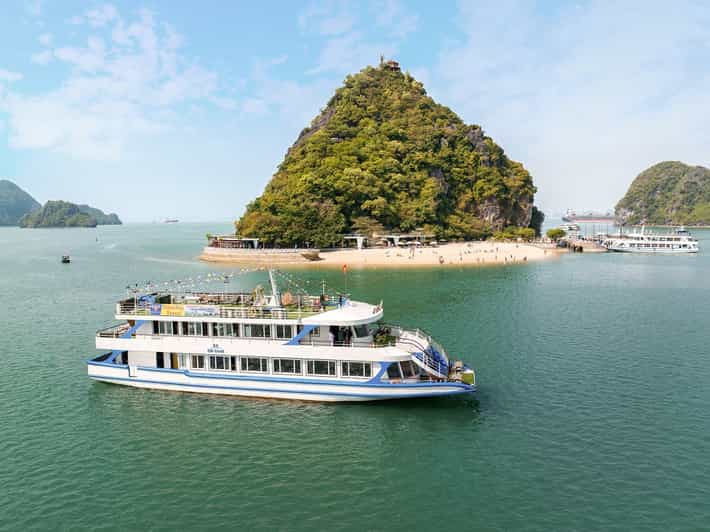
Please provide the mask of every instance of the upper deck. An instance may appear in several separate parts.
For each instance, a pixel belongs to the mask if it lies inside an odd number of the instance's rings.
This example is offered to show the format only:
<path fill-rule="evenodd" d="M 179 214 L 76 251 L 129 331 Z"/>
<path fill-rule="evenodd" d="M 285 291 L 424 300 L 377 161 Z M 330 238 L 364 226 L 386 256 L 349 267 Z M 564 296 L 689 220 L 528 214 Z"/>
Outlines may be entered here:
<path fill-rule="evenodd" d="M 382 304 L 374 305 L 350 300 L 342 296 L 335 297 L 327 295 L 318 296 L 285 294 L 279 297 L 261 294 L 256 291 L 251 293 L 233 292 L 152 293 L 122 300 L 116 304 L 116 319 L 134 319 L 138 317 L 150 319 L 173 318 L 191 318 L 195 320 L 229 319 L 256 320 L 274 320 L 325 325 L 355 325 L 376 322 L 383 316 Z"/>

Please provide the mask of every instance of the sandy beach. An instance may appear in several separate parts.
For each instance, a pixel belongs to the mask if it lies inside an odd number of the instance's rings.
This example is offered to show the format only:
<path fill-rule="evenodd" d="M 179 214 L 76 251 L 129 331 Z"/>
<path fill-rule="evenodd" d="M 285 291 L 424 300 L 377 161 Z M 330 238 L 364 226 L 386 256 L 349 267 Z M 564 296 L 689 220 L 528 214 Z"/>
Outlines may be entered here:
<path fill-rule="evenodd" d="M 261 255 L 257 252 L 245 254 L 223 255 L 218 257 L 202 255 L 202 260 L 242 264 L 256 264 L 277 263 L 281 265 L 322 266 L 332 266 L 341 267 L 345 264 L 354 268 L 391 267 L 436 267 L 457 265 L 476 266 L 503 264 L 517 264 L 554 258 L 559 254 L 553 247 L 547 249 L 530 244 L 501 242 L 468 242 L 466 243 L 452 243 L 435 247 L 399 248 L 389 248 L 345 249 L 320 251 L 320 260 L 310 262 L 297 254 L 292 253 L 282 254 L 271 252 Z"/>
<path fill-rule="evenodd" d="M 323 259 L 314 264 L 322 265 L 341 265 L 346 264 L 350 267 L 400 267 L 413 266 L 474 265 L 511 264 L 542 260 L 556 256 L 553 250 L 548 250 L 528 244 L 493 242 L 471 242 L 467 243 L 452 243 L 433 248 L 429 247 L 407 248 L 375 248 L 359 250 L 351 249 L 323 252 L 320 255 Z"/>

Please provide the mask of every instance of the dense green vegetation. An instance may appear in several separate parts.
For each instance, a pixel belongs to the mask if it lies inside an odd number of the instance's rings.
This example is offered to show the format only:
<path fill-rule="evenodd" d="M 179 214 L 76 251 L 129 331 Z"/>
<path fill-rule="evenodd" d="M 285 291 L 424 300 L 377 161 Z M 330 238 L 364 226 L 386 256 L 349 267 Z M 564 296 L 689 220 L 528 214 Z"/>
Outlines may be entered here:
<path fill-rule="evenodd" d="M 25 215 L 35 210 L 40 208 L 40 204 L 30 195 L 12 182 L 7 180 L 0 180 L 0 225 L 17 225 L 20 219 Z"/>
<path fill-rule="evenodd" d="M 476 239 L 491 236 L 494 232 L 511 233 L 507 228 L 528 228 L 533 222 L 533 233 L 538 232 L 543 216 L 532 206 L 535 189 L 531 177 L 521 164 L 508 159 L 502 149 L 476 125 L 467 125 L 451 110 L 434 102 L 426 93 L 422 85 L 408 74 L 382 65 L 378 68 L 368 67 L 355 75 L 349 76 L 310 126 L 303 130 L 261 196 L 248 205 L 246 212 L 236 224 L 236 230 L 241 236 L 258 237 L 267 245 L 288 246 L 310 244 L 323 247 L 339 242 L 342 234 L 351 232 L 408 231 L 420 228 L 446 239 Z"/>
<path fill-rule="evenodd" d="M 98 225 L 121 225 L 122 222 L 116 213 L 105 214 L 102 210 L 83 204 L 79 204 L 78 206 L 81 211 L 91 216 L 96 219 Z"/>
<path fill-rule="evenodd" d="M 691 166 L 675 161 L 665 161 L 650 167 L 635 178 L 624 197 L 616 204 L 616 213 L 624 218 L 627 223 L 710 225 L 710 170 L 700 166 Z"/>
<path fill-rule="evenodd" d="M 564 237 L 566 234 L 565 230 L 564 230 L 560 228 L 551 228 L 546 232 L 546 236 L 550 239 L 554 241 L 556 241 Z"/>
<path fill-rule="evenodd" d="M 71 227 L 96 227 L 98 221 L 89 214 L 82 212 L 78 205 L 63 201 L 48 201 L 42 208 L 26 215 L 19 222 L 20 227 L 27 228 Z"/>

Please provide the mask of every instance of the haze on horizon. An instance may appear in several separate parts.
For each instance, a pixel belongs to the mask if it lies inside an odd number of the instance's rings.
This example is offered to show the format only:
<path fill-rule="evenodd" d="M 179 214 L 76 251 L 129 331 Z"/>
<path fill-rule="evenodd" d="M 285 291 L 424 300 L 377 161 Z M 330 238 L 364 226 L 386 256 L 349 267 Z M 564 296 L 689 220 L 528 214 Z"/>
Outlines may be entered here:
<path fill-rule="evenodd" d="M 149 221 L 167 217 L 205 221 L 237 219 L 248 202 L 261 193 L 288 148 L 348 75 L 378 61 L 381 54 L 396 59 L 424 85 L 431 96 L 470 123 L 480 124 L 511 158 L 525 164 L 538 188 L 536 202 L 551 218 L 568 208 L 602 210 L 611 209 L 637 174 L 657 161 L 677 160 L 710 167 L 710 74 L 706 67 L 710 58 L 710 6 L 695 2 L 627 2 L 619 7 L 606 2 L 557 3 L 467 2 L 437 6 L 429 3 L 374 0 L 360 6 L 344 2 L 312 2 L 303 8 L 287 3 L 248 5 L 206 3 L 197 8 L 163 0 L 98 3 L 30 1 L 6 4 L 0 24 L 0 176 L 12 180 L 39 200 L 64 199 L 118 213 L 126 221 Z"/>

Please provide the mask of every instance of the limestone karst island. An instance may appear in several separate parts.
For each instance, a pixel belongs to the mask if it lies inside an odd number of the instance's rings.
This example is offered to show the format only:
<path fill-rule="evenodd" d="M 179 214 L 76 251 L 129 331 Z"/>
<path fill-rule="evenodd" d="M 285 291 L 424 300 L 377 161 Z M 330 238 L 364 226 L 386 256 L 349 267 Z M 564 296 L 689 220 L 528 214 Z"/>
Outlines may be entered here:
<path fill-rule="evenodd" d="M 394 61 L 381 61 L 378 67 L 368 67 L 348 77 L 307 128 L 303 129 L 261 195 L 250 203 L 235 225 L 236 235 L 211 236 L 202 256 L 205 261 L 252 262 L 259 259 L 253 248 L 267 250 L 265 261 L 301 262 L 317 259 L 323 262 L 380 265 L 499 262 L 540 258 L 545 252 L 531 246 L 498 244 L 495 251 L 457 244 L 441 245 L 446 242 L 480 241 L 493 236 L 500 240 L 529 239 L 539 233 L 543 215 L 534 205 L 535 187 L 531 176 L 521 163 L 509 159 L 502 148 L 486 135 L 480 125 L 467 125 L 450 109 L 433 101 L 422 85 Z M 401 243 L 439 243 L 437 250 L 413 249 L 408 253 L 395 245 Z M 362 249 L 359 254 L 347 251 L 323 252 L 347 243 Z"/>
<path fill-rule="evenodd" d="M 99 209 L 83 204 L 76 204 L 59 200 L 51 200 L 42 205 L 29 194 L 14 183 L 8 180 L 0 180 L 0 226 L 17 226 L 25 228 L 95 227 L 99 225 L 118 225 L 123 224 L 117 214 L 107 214 Z"/>

